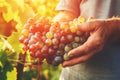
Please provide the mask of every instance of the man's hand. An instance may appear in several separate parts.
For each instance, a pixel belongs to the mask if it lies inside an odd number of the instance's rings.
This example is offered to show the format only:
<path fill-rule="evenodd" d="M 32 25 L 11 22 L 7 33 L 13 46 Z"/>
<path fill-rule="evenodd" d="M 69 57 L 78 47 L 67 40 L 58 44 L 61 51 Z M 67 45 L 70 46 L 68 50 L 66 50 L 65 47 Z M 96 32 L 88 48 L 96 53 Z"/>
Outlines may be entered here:
<path fill-rule="evenodd" d="M 90 35 L 87 40 L 84 44 L 72 50 L 68 53 L 68 55 L 70 59 L 68 61 L 64 61 L 63 63 L 63 67 L 70 66 L 81 63 L 82 62 L 84 62 L 91 58 L 91 57 L 101 51 L 106 41 L 111 33 L 112 29 L 111 29 L 109 24 L 103 20 L 94 20 L 92 21 L 83 23 L 83 24 L 78 25 L 79 29 L 80 30 L 86 32 L 90 32 Z"/>

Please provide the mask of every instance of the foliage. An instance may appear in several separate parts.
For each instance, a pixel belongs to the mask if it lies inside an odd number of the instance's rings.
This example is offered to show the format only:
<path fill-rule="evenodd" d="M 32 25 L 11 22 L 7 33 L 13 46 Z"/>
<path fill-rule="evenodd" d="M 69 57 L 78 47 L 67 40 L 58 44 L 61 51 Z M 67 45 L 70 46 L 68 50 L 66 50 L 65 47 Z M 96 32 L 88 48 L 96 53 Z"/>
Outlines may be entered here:
<path fill-rule="evenodd" d="M 13 32 L 11 31 L 15 31 L 17 26 L 17 30 L 22 29 L 19 27 L 22 27 L 27 20 L 28 18 L 33 17 L 37 15 L 42 16 L 47 16 L 54 17 L 56 13 L 55 11 L 55 7 L 58 1 L 59 0 L 53 0 L 55 1 L 51 0 L 0 0 L 0 25 L 1 23 L 0 29 L 0 33 L 5 35 L 8 36 Z M 6 30 L 9 28 L 9 29 L 7 32 Z"/>
<path fill-rule="evenodd" d="M 61 69 L 61 65 L 57 66 L 57 67 L 50 65 L 46 63 L 43 63 L 40 67 L 41 71 L 40 69 L 40 80 L 58 80 L 58 79 L 60 75 Z M 38 72 L 38 70 L 36 65 L 32 66 L 30 66 L 26 68 L 23 74 L 23 76 L 22 80 L 29 80 L 33 79 L 38 80 L 36 79 Z"/>
<path fill-rule="evenodd" d="M 0 79 L 5 80 L 6 80 L 10 77 L 6 75 L 10 73 L 12 73 L 11 72 L 13 69 L 13 65 L 11 64 L 14 64 L 10 61 L 13 59 L 15 60 L 16 56 L 15 58 L 16 54 L 14 52 L 8 49 L 4 50 L 0 50 Z M 12 77 L 14 77 L 17 75 L 13 74 L 16 75 Z M 8 73 L 8 72 L 9 72 L 9 73 Z"/>
<path fill-rule="evenodd" d="M 12 68 L 14 69 L 10 72 L 7 72 L 7 80 L 16 80 L 17 78 L 16 74 L 17 76 L 16 68 Z"/>
<path fill-rule="evenodd" d="M 28 19 L 28 18 L 33 17 L 39 18 L 41 16 L 47 16 L 54 17 L 56 15 L 55 6 L 57 5 L 58 1 L 58 0 L 23 0 L 0 0 L 0 79 L 3 80 L 16 80 L 16 76 L 17 72 L 15 66 L 17 62 L 21 62 L 18 59 L 19 52 L 20 53 L 24 53 L 24 51 L 22 49 L 22 44 L 19 43 L 19 37 L 21 34 L 21 30 L 22 30 L 24 25 Z M 58 67 L 56 68 L 47 64 L 43 64 L 39 67 L 41 68 L 40 77 L 44 77 L 45 80 L 58 80 L 58 78 L 61 67 Z M 35 74 L 34 76 L 29 75 L 32 77 L 29 80 L 35 77 L 36 77 L 36 67 L 32 68 L 27 66 L 27 67 L 25 66 L 25 69 L 27 69 L 27 71 L 24 71 L 23 75 L 23 79 L 31 73 Z M 26 62 L 30 63 L 30 65 L 32 60 L 30 56 L 30 55 L 27 55 Z M 22 63 L 25 65 L 29 65 L 26 63 Z M 54 74 L 57 74 L 57 76 L 54 76 Z M 12 79 L 11 77 L 12 75 Z"/>

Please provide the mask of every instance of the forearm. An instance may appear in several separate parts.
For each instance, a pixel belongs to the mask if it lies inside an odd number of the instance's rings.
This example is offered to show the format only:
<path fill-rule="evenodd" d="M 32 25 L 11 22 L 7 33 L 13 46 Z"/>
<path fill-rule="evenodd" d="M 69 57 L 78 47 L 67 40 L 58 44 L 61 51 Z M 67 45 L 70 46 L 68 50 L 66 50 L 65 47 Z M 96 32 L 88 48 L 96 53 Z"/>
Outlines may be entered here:
<path fill-rule="evenodd" d="M 80 14 L 80 8 L 79 7 L 82 0 L 59 0 L 59 2 L 56 8 L 56 11 L 58 11 L 58 14 L 54 17 L 54 21 L 67 22 L 73 20 L 73 19 L 78 17 Z"/>
<path fill-rule="evenodd" d="M 60 11 L 59 11 L 57 15 L 54 17 L 54 21 L 67 22 L 73 20 L 73 19 L 78 17 L 79 16 L 73 13 L 68 11 L 62 11 L 64 10 Z"/>

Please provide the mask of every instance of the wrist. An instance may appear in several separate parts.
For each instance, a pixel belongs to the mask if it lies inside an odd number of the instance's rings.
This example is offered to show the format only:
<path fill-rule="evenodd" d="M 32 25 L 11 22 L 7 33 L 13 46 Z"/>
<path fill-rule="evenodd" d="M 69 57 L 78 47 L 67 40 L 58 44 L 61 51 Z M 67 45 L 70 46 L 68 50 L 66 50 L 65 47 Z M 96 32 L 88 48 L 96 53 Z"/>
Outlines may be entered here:
<path fill-rule="evenodd" d="M 110 33 L 109 37 L 108 38 L 109 41 L 112 42 L 116 42 L 120 40 L 120 34 L 119 36 L 120 32 L 120 18 L 115 17 L 113 18 L 107 19 L 105 20 L 105 24 L 106 24 L 108 29 Z"/>

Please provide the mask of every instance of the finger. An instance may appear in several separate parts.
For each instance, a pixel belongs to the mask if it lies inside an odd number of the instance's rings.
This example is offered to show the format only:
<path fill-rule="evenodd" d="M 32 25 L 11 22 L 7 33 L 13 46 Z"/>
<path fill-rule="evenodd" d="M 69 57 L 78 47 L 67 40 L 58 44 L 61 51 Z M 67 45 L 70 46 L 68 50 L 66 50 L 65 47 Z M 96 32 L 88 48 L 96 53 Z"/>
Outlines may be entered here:
<path fill-rule="evenodd" d="M 88 60 L 96 53 L 97 53 L 97 51 L 93 51 L 89 53 L 82 56 L 78 56 L 74 58 L 67 61 L 64 61 L 62 65 L 63 67 L 72 66 L 76 64 L 82 63 Z"/>
<path fill-rule="evenodd" d="M 88 60 L 93 54 L 94 53 L 89 53 L 89 54 L 82 56 L 73 58 L 73 59 L 63 62 L 62 66 L 64 67 L 71 66 L 75 65 L 76 64 L 82 63 Z"/>
<path fill-rule="evenodd" d="M 69 57 L 72 57 L 80 55 L 86 54 L 92 51 L 97 51 L 95 50 L 100 51 L 102 49 L 103 45 L 103 43 L 101 39 L 95 34 L 93 34 L 93 35 L 89 37 L 87 41 L 82 45 L 70 51 L 68 54 Z M 97 48 L 97 49 L 96 50 L 96 48 Z"/>
<path fill-rule="evenodd" d="M 101 20 L 91 20 L 93 21 L 83 23 L 78 25 L 78 29 L 82 31 L 86 31 L 84 32 L 89 31 L 87 32 L 94 30 L 101 24 L 103 24 L 103 21 Z"/>
<path fill-rule="evenodd" d="M 81 31 L 91 31 L 93 28 L 93 26 L 90 26 L 90 22 L 86 22 L 84 23 L 78 24 L 78 29 Z"/>

